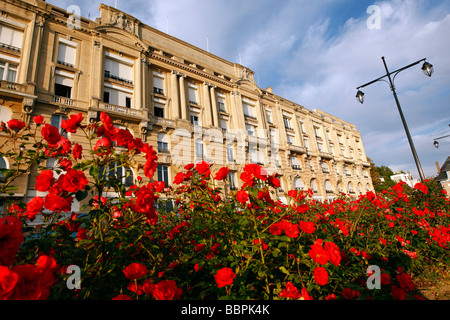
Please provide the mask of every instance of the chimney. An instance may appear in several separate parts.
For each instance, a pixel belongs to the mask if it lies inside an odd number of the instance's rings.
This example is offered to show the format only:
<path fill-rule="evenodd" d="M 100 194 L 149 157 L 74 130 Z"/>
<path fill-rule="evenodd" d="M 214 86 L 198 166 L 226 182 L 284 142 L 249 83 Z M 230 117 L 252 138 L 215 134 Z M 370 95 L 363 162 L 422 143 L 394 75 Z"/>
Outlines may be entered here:
<path fill-rule="evenodd" d="M 438 174 L 440 174 L 440 167 L 438 162 L 436 162 L 436 165 Z"/>

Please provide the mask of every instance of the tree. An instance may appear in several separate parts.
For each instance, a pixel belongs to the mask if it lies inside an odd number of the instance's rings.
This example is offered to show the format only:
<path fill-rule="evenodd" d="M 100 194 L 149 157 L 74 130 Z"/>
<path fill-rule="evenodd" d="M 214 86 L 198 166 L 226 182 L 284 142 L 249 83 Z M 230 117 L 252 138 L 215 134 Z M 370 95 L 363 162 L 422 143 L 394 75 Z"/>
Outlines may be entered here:
<path fill-rule="evenodd" d="M 391 187 L 395 185 L 395 183 L 391 178 L 391 176 L 395 174 L 394 173 L 390 168 L 384 165 L 380 166 L 376 166 L 372 159 L 368 158 L 368 160 L 370 164 L 370 173 L 371 177 L 375 190 L 375 191 L 380 192 Z"/>

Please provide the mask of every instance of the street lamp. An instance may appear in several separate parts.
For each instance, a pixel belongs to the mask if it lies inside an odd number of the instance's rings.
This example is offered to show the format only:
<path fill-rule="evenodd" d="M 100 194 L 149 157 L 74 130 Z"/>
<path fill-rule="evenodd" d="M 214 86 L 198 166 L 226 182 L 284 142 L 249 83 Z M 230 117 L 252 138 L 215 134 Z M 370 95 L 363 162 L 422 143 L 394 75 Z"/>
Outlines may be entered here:
<path fill-rule="evenodd" d="M 395 88 L 394 83 L 395 78 L 400 72 L 410 68 L 422 62 L 424 62 L 421 69 L 426 76 L 431 77 L 434 72 L 434 68 L 432 64 L 426 62 L 426 59 L 422 59 L 402 68 L 392 72 L 389 72 L 385 59 L 385 57 L 381 57 L 386 71 L 386 75 L 365 84 L 357 88 L 358 91 L 356 97 L 358 101 L 362 104 L 364 103 L 364 93 L 360 89 L 379 81 L 384 81 L 389 84 L 394 96 L 395 101 L 397 105 L 398 109 L 413 155 L 419 174 L 420 178 L 422 182 L 425 180 L 423 171 L 411 136 L 402 110 L 400 104 Z M 388 77 L 389 83 L 384 78 Z M 395 75 L 392 78 L 391 75 Z"/>

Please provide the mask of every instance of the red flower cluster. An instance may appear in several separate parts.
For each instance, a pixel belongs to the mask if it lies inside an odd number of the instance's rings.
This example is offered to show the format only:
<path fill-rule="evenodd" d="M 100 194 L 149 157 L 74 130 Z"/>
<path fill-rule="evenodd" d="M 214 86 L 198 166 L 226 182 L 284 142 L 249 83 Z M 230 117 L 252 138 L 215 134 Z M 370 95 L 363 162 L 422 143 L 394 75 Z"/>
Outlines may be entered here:
<path fill-rule="evenodd" d="M 311 258 L 317 263 L 321 265 L 325 265 L 329 262 L 336 266 L 339 266 L 341 259 L 341 251 L 335 243 L 331 242 L 325 242 L 325 249 L 322 245 L 324 240 L 318 238 L 315 243 L 311 247 L 310 251 L 308 253 Z"/>
<path fill-rule="evenodd" d="M 282 290 L 279 294 L 279 297 L 281 297 L 298 300 L 313 300 L 313 297 L 309 295 L 306 289 L 307 288 L 302 288 L 301 293 L 290 281 L 286 283 L 286 288 Z"/>
<path fill-rule="evenodd" d="M 214 277 L 218 288 L 221 288 L 232 284 L 236 275 L 231 268 L 223 268 L 219 270 L 218 270 L 215 276 Z"/>

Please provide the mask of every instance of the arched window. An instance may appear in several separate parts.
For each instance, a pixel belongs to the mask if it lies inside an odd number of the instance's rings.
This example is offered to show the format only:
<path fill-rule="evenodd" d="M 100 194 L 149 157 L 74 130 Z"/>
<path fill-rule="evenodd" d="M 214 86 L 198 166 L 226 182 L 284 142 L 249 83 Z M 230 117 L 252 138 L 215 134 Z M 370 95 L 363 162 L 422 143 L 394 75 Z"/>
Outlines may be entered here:
<path fill-rule="evenodd" d="M 326 180 L 324 185 L 325 185 L 326 194 L 327 193 L 334 193 L 333 190 L 331 183 L 329 180 Z"/>
<path fill-rule="evenodd" d="M 311 187 L 314 193 L 318 193 L 318 190 L 317 186 L 316 179 L 312 179 L 311 182 Z"/>
<path fill-rule="evenodd" d="M 350 194 L 354 194 L 355 192 L 353 188 L 353 186 L 352 182 L 349 182 L 348 185 L 348 191 Z"/>
<path fill-rule="evenodd" d="M 361 183 L 358 183 L 358 190 L 359 194 L 363 194 L 363 190 L 362 185 Z"/>
<path fill-rule="evenodd" d="M 305 186 L 304 185 L 303 181 L 299 178 L 295 178 L 294 181 L 294 186 L 295 190 L 303 190 Z"/>

